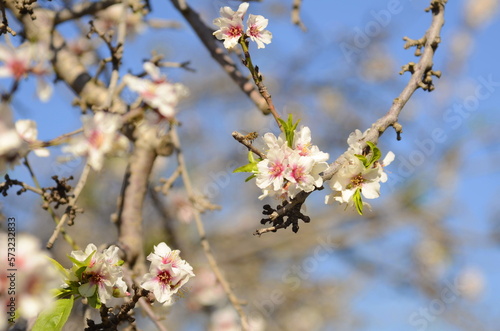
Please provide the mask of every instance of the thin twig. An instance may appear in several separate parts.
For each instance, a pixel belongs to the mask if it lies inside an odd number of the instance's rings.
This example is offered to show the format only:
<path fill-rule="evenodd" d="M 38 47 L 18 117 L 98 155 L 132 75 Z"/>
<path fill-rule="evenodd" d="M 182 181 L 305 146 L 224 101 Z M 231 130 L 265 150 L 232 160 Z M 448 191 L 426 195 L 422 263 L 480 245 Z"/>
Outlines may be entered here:
<path fill-rule="evenodd" d="M 262 159 L 266 159 L 266 156 L 258 149 L 254 146 L 252 144 L 246 137 L 246 136 L 236 131 L 235 130 L 232 134 L 233 138 L 235 139 L 242 144 L 247 147 L 249 151 L 251 151 Z"/>
<path fill-rule="evenodd" d="M 56 13 L 54 20 L 54 25 L 55 25 L 87 15 L 94 14 L 111 6 L 121 2 L 120 0 L 103 0 L 105 1 L 89 2 L 84 2 L 78 3 L 72 8 L 66 8 L 61 10 Z"/>
<path fill-rule="evenodd" d="M 29 172 L 31 177 L 37 188 L 41 190 L 41 186 L 29 162 L 27 156 L 24 160 L 23 164 L 25 165 Z M 65 241 L 71 245 L 74 250 L 80 249 L 79 248 L 74 239 L 63 229 L 61 229 L 61 233 Z M 56 214 L 53 208 L 48 204 L 47 206 L 47 210 L 51 216 L 56 225 L 60 223 L 60 219 L 59 218 Z M 45 202 L 46 200 L 42 193 L 42 198 Z"/>
<path fill-rule="evenodd" d="M 291 17 L 292 23 L 300 27 L 304 32 L 308 30 L 307 29 L 305 25 L 303 23 L 300 17 L 300 11 L 302 4 L 302 0 L 294 0 L 292 7 Z"/>
<path fill-rule="evenodd" d="M 253 65 L 248 46 L 248 40 L 242 37 L 239 43 L 241 46 L 244 53 L 245 59 L 243 63 L 249 70 L 254 81 L 254 82 L 258 88 L 259 92 L 265 100 L 268 106 L 269 110 L 275 119 L 281 131 L 283 131 L 283 127 L 279 120 L 280 116 L 277 112 L 273 102 L 271 96 L 263 82 L 262 76 L 259 71 L 258 67 Z"/>
<path fill-rule="evenodd" d="M 227 295 L 231 303 L 240 317 L 242 328 L 245 331 L 249 330 L 248 318 L 244 312 L 240 302 L 232 290 L 230 285 L 224 276 L 218 265 L 216 260 L 210 247 L 199 211 L 195 208 L 193 208 L 194 217 L 201 244 L 210 266 Z M 171 131 L 172 140 L 177 152 L 177 160 L 182 170 L 182 176 L 185 187 L 190 199 L 194 200 L 195 196 L 185 162 L 176 128 L 174 127 Z"/>
<path fill-rule="evenodd" d="M 73 191 L 73 195 L 70 198 L 68 206 L 66 211 L 61 218 L 55 229 L 46 246 L 48 249 L 52 248 L 54 243 L 62 229 L 69 215 L 70 210 L 74 207 L 77 200 L 86 184 L 90 170 L 90 166 L 87 161 L 84 167 L 79 180 Z"/>
<path fill-rule="evenodd" d="M 40 146 L 38 146 L 38 143 L 33 144 L 33 148 L 55 146 L 65 142 L 70 137 L 79 133 L 83 132 L 83 128 L 81 128 L 71 132 L 63 134 L 60 136 L 48 141 L 42 142 L 40 142 Z"/>
<path fill-rule="evenodd" d="M 161 191 L 162 195 L 167 195 L 173 184 L 177 178 L 181 175 L 182 171 L 181 167 L 179 165 L 176 169 L 168 179 L 161 178 L 160 180 L 163 184 L 162 186 L 158 186 L 153 189 L 157 192 Z"/>
<path fill-rule="evenodd" d="M 108 86 L 108 96 L 105 107 L 110 108 L 115 97 L 116 90 L 119 77 L 119 69 L 123 55 L 124 48 L 126 36 L 126 23 L 128 8 L 128 0 L 122 0 L 122 11 L 118 25 L 117 37 L 116 46 L 110 48 L 112 60 L 112 66 L 113 66 L 109 85 Z"/>

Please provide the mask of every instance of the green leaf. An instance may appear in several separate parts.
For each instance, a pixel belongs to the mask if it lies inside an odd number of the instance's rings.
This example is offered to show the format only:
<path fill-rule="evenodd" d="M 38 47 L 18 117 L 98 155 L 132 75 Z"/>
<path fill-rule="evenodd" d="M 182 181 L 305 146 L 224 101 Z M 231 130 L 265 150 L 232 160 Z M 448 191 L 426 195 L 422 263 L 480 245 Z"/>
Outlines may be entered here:
<path fill-rule="evenodd" d="M 256 162 L 254 158 L 253 152 L 251 151 L 249 151 L 248 154 L 248 159 L 249 163 L 254 163 Z"/>
<path fill-rule="evenodd" d="M 365 165 L 366 168 L 370 167 L 372 165 L 381 158 L 381 152 L 379 148 L 376 145 L 369 141 L 366 141 L 367 145 L 370 147 L 371 151 L 371 158 L 367 165 Z"/>
<path fill-rule="evenodd" d="M 83 273 L 87 268 L 88 267 L 84 266 L 75 271 L 75 274 L 80 281 L 82 279 L 82 275 Z"/>
<path fill-rule="evenodd" d="M 88 304 L 92 307 L 96 309 L 97 309 L 101 308 L 102 304 L 100 300 L 99 301 L 98 293 L 97 289 L 94 294 L 90 297 L 88 297 Z"/>
<path fill-rule="evenodd" d="M 73 297 L 66 299 L 61 299 L 56 301 L 51 309 L 47 310 L 41 312 L 36 321 L 31 331 L 60 331 L 65 324 L 71 312 L 73 305 L 74 301 Z"/>
<path fill-rule="evenodd" d="M 253 173 L 258 171 L 257 162 L 253 162 L 255 163 L 249 163 L 243 166 L 236 168 L 238 169 L 233 170 L 233 173 L 244 172 L 249 172 Z"/>
<path fill-rule="evenodd" d="M 293 115 L 289 113 L 288 119 L 286 122 L 282 119 L 278 119 L 278 120 L 282 126 L 282 129 L 284 133 L 289 147 L 291 148 L 293 144 L 295 130 L 300 120 L 298 121 L 294 124 L 293 121 Z"/>
<path fill-rule="evenodd" d="M 69 274 L 68 270 L 63 267 L 59 262 L 47 256 L 46 257 L 52 264 L 65 278 L 69 278 Z"/>
<path fill-rule="evenodd" d="M 80 261 L 74 258 L 69 255 L 68 256 L 68 257 L 74 264 L 80 268 L 81 267 L 85 267 L 89 265 L 92 258 L 95 255 L 96 251 L 93 251 L 84 261 Z"/>
<path fill-rule="evenodd" d="M 353 196 L 353 201 L 356 209 L 360 216 L 361 215 L 363 214 L 363 204 L 361 194 L 361 189 L 359 188 L 357 188 Z"/>
<path fill-rule="evenodd" d="M 253 173 L 252 175 L 246 178 L 245 181 L 246 182 L 247 182 L 256 177 L 255 173 L 254 175 Z"/>
<path fill-rule="evenodd" d="M 363 164 L 365 168 L 367 168 L 369 163 L 368 159 L 364 156 L 363 155 L 355 154 L 355 155 Z"/>

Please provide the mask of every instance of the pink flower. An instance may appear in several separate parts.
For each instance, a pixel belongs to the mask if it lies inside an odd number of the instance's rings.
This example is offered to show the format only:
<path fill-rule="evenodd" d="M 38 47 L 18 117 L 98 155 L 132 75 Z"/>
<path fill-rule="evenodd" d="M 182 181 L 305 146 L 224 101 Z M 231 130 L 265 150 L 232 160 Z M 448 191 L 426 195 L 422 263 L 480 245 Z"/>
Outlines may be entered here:
<path fill-rule="evenodd" d="M 253 41 L 257 43 L 259 49 L 261 48 L 265 48 L 265 44 L 271 43 L 272 35 L 271 31 L 265 30 L 268 24 L 268 19 L 265 19 L 263 16 L 250 14 L 247 23 L 247 28 L 246 33 L 250 38 Z"/>
<path fill-rule="evenodd" d="M 221 17 L 217 18 L 212 23 L 220 28 L 212 34 L 219 40 L 224 40 L 224 47 L 228 49 L 233 48 L 237 44 L 239 39 L 244 33 L 244 28 L 242 19 L 250 5 L 247 2 L 241 3 L 237 11 L 235 12 L 229 7 L 222 7 L 220 10 Z"/>
<path fill-rule="evenodd" d="M 188 92 L 185 86 L 179 83 L 170 83 L 163 74 L 161 75 L 159 68 L 150 62 L 145 62 L 143 66 L 145 71 L 146 71 L 152 79 L 144 79 L 131 75 L 125 75 L 124 80 L 130 90 L 137 92 L 145 103 L 152 108 L 156 110 L 165 118 L 170 119 L 175 116 L 175 109 L 180 99 L 188 94 Z"/>
<path fill-rule="evenodd" d="M 19 81 L 31 74 L 36 75 L 38 79 L 37 84 L 37 94 L 40 100 L 45 102 L 49 99 L 52 93 L 52 86 L 45 81 L 44 77 L 49 73 L 49 69 L 47 63 L 51 56 L 51 53 L 45 45 L 39 44 L 25 43 L 16 48 L 5 45 L 0 45 L 0 61 L 4 63 L 4 65 L 0 67 L 0 77 L 12 77 L 14 80 Z"/>
<path fill-rule="evenodd" d="M 101 303 L 106 303 L 107 300 L 113 297 L 121 297 L 128 294 L 126 285 L 122 278 L 122 273 L 121 262 L 118 256 L 119 248 L 113 245 L 106 249 L 102 253 L 98 252 L 95 244 L 89 244 L 84 251 L 73 251 L 70 255 L 73 259 L 79 262 L 85 262 L 90 255 L 93 254 L 84 271 L 80 275 L 78 271 L 83 267 L 79 264 L 75 264 L 70 271 L 70 281 L 76 282 L 78 287 L 78 293 L 84 297 L 90 298 L 96 295 Z"/>
<path fill-rule="evenodd" d="M 142 279 L 141 286 L 145 289 L 153 292 L 157 301 L 166 305 L 170 305 L 174 302 L 172 296 L 177 293 L 182 286 L 194 275 L 192 267 L 185 261 L 179 257 L 180 250 L 172 250 L 163 242 L 154 247 L 154 253 L 149 254 L 147 258 L 151 263 L 149 272 Z"/>
<path fill-rule="evenodd" d="M 80 137 L 74 140 L 67 146 L 63 147 L 63 152 L 69 152 L 75 155 L 88 157 L 88 162 L 93 169 L 98 171 L 102 168 L 104 160 L 104 155 L 112 151 L 115 151 L 120 148 L 126 148 L 127 141 L 125 137 L 120 135 L 118 131 L 122 125 L 121 116 L 114 114 L 101 112 L 97 112 L 94 116 L 86 116 L 82 117 L 84 134 Z"/>

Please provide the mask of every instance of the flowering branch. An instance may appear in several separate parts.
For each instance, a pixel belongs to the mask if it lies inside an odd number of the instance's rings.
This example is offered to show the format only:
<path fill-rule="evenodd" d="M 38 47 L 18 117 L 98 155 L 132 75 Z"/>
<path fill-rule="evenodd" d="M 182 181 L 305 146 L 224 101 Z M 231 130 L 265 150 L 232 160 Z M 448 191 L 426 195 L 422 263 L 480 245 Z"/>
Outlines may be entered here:
<path fill-rule="evenodd" d="M 205 24 L 201 19 L 199 14 L 190 7 L 185 1 L 171 0 L 172 3 L 175 7 L 183 16 L 191 26 L 201 41 L 215 61 L 219 63 L 224 70 L 236 84 L 255 104 L 264 114 L 269 114 L 268 104 L 261 96 L 254 86 L 240 71 L 224 49 L 220 47 L 216 40 L 213 38 L 212 29 Z"/>
<path fill-rule="evenodd" d="M 430 91 L 433 91 L 432 80 L 432 76 L 440 77 L 440 72 L 433 72 L 433 57 L 438 45 L 441 41 L 440 34 L 444 21 L 444 11 L 447 0 L 432 0 L 430 7 L 426 8 L 426 12 L 431 11 L 433 16 L 431 24 L 424 37 L 417 41 L 410 41 L 406 36 L 404 40 L 408 41 L 405 47 L 416 46 L 424 49 L 423 53 L 416 53 L 416 56 L 420 56 L 420 61 L 416 64 L 411 63 L 403 67 L 403 71 L 409 71 L 412 75 L 408 83 L 398 97 L 394 100 L 392 105 L 387 113 L 376 121 L 356 142 L 361 150 L 366 150 L 368 141 L 376 145 L 380 136 L 385 132 L 388 127 L 393 126 L 396 132 L 399 141 L 401 137 L 402 127 L 398 122 L 399 115 L 405 105 L 416 90 L 420 88 Z M 290 203 L 285 204 L 275 210 L 270 208 L 263 211 L 264 215 L 269 215 L 269 219 L 263 219 L 262 222 L 272 222 L 274 227 L 258 230 L 254 233 L 258 235 L 268 232 L 273 232 L 283 227 L 290 222 L 283 222 L 284 217 L 298 218 L 294 214 L 297 210 L 297 206 L 301 206 L 311 192 L 301 192 L 291 199 Z M 335 161 L 329 165 L 329 167 L 321 176 L 323 181 L 330 180 L 341 169 L 346 167 L 350 161 L 348 150 Z"/>
<path fill-rule="evenodd" d="M 399 115 L 406 104 L 413 94 L 418 88 L 422 88 L 422 83 L 429 79 L 428 73 L 436 74 L 432 71 L 433 65 L 433 58 L 438 45 L 441 41 L 440 33 L 444 23 L 444 11 L 447 0 L 432 0 L 430 7 L 426 8 L 426 11 L 432 11 L 433 18 L 431 24 L 424 37 L 425 43 L 422 44 L 424 50 L 420 57 L 419 62 L 413 65 L 411 70 L 406 70 L 412 73 L 410 80 L 398 97 L 393 100 L 393 104 L 385 115 L 377 120 L 365 134 L 359 142 L 366 146 L 366 141 L 370 141 L 376 144 L 379 138 L 385 131 L 391 125 L 399 136 L 402 131 L 402 127 L 398 122 Z M 330 179 L 340 168 L 345 162 L 345 158 L 342 156 L 330 165 L 330 169 L 325 172 L 323 178 Z M 425 83 L 429 90 L 431 92 L 430 83 Z"/>

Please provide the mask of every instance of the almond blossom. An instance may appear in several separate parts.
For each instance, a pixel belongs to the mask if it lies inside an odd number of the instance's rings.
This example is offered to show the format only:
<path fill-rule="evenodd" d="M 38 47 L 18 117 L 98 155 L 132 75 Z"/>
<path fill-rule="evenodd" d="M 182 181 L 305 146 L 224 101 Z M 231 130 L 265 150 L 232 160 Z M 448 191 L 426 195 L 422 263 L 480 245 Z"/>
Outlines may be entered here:
<path fill-rule="evenodd" d="M 172 83 L 167 80 L 165 76 L 161 74 L 159 68 L 151 62 L 145 62 L 143 66 L 144 69 L 151 79 L 144 79 L 128 74 L 124 76 L 123 80 L 131 91 L 137 92 L 144 102 L 153 109 L 158 111 L 164 118 L 171 119 L 175 116 L 175 110 L 180 99 L 188 95 L 187 89 L 183 84 L 177 83 Z"/>
<path fill-rule="evenodd" d="M 27 155 L 32 149 L 37 156 L 42 157 L 48 156 L 50 152 L 46 149 L 37 147 L 35 146 L 40 146 L 40 141 L 37 140 L 38 131 L 37 130 L 36 122 L 29 120 L 19 120 L 14 124 L 12 121 L 11 110 L 6 104 L 2 104 L 0 111 L 0 172 L 3 172 L 7 166 L 11 167 L 19 163 L 19 160 Z"/>
<path fill-rule="evenodd" d="M 0 68 L 0 77 L 12 78 L 17 82 L 31 74 L 34 74 L 37 78 L 37 95 L 41 101 L 48 101 L 52 93 L 52 86 L 46 81 L 44 77 L 49 74 L 50 70 L 48 65 L 51 55 L 51 53 L 46 45 L 40 44 L 25 43 L 16 48 L 9 45 L 4 45 L 0 44 L 0 61 L 4 63 Z"/>
<path fill-rule="evenodd" d="M 31 145 L 35 145 L 39 143 L 37 139 L 38 133 L 36 122 L 32 120 L 18 120 L 15 124 L 16 129 L 21 138 L 26 142 Z M 42 157 L 46 157 L 50 155 L 49 149 L 43 148 L 36 148 L 32 150 L 37 156 Z"/>
<path fill-rule="evenodd" d="M 179 257 L 180 250 L 171 250 L 169 246 L 162 242 L 158 245 L 154 247 L 154 253 L 150 253 L 147 258 L 151 263 L 149 271 L 142 279 L 141 286 L 145 289 L 153 292 L 157 301 L 167 306 L 173 304 L 173 295 L 177 293 L 182 286 L 187 283 L 190 278 L 194 276 L 193 269 L 188 263 Z"/>
<path fill-rule="evenodd" d="M 349 136 L 350 149 L 344 155 L 346 162 L 334 175 L 329 182 L 330 186 L 334 193 L 325 197 L 325 203 L 329 203 L 336 201 L 350 205 L 355 205 L 361 215 L 363 205 L 369 206 L 369 204 L 361 200 L 361 195 L 367 199 L 374 199 L 380 197 L 380 183 L 386 182 L 388 178 L 384 171 L 384 167 L 390 164 L 394 159 L 394 153 L 389 151 L 381 163 L 378 159 L 380 156 L 380 152 L 376 146 L 371 144 L 371 151 L 369 155 L 369 159 L 363 155 L 355 154 L 354 149 L 361 150 L 360 145 L 356 137 L 361 136 L 361 132 L 355 132 Z M 377 153 L 373 150 L 376 149 Z"/>
<path fill-rule="evenodd" d="M 258 48 L 263 48 L 272 41 L 272 33 L 265 29 L 269 21 L 262 16 L 250 14 L 246 23 L 247 27 L 246 31 L 243 22 L 244 16 L 249 6 L 250 5 L 246 2 L 240 4 L 238 9 L 235 13 L 230 7 L 222 7 L 220 10 L 221 17 L 217 18 L 212 23 L 220 28 L 212 34 L 219 40 L 224 40 L 224 46 L 226 49 L 230 49 L 237 45 L 240 39 L 248 37 L 253 41 L 257 43 Z"/>
<path fill-rule="evenodd" d="M 220 13 L 221 17 L 217 18 L 212 23 L 220 28 L 216 31 L 212 34 L 219 40 L 224 40 L 224 47 L 228 49 L 232 48 L 237 45 L 238 41 L 244 34 L 244 28 L 242 20 L 249 6 L 250 5 L 245 2 L 240 4 L 238 9 L 235 13 L 230 7 L 225 6 L 220 9 Z"/>
<path fill-rule="evenodd" d="M 248 29 L 247 27 L 246 33 L 250 38 L 253 41 L 257 43 L 259 49 L 261 48 L 265 48 L 265 44 L 270 44 L 272 37 L 271 31 L 265 30 L 268 24 L 268 19 L 265 19 L 263 16 L 250 14 L 247 23 Z"/>
<path fill-rule="evenodd" d="M 80 250 L 71 252 L 70 256 L 74 264 L 69 272 L 69 278 L 65 287 L 78 292 L 82 297 L 91 298 L 91 305 L 98 308 L 100 303 L 105 304 L 107 300 L 113 297 L 122 297 L 128 295 L 127 287 L 122 278 L 123 274 L 121 266 L 122 262 L 118 258 L 119 248 L 113 245 L 101 252 L 97 252 L 97 247 L 92 243 L 87 245 L 85 251 Z M 84 268 L 83 272 L 80 271 Z"/>
<path fill-rule="evenodd" d="M 294 137 L 291 148 L 283 133 L 278 137 L 271 133 L 264 134 L 264 141 L 269 149 L 266 154 L 266 158 L 257 164 L 256 185 L 263 190 L 263 194 L 258 198 L 261 199 L 269 195 L 282 199 L 290 199 L 295 197 L 300 191 L 310 192 L 323 185 L 323 180 L 320 174 L 328 168 L 326 161 L 330 155 L 319 150 L 317 146 L 311 144 L 311 130 L 307 127 L 303 127 L 294 133 Z"/>
<path fill-rule="evenodd" d="M 93 169 L 98 171 L 102 168 L 104 160 L 104 156 L 112 151 L 116 151 L 116 146 L 123 149 L 128 143 L 125 137 L 120 135 L 118 131 L 122 125 L 121 116 L 114 114 L 101 112 L 97 112 L 94 116 L 86 116 L 82 117 L 83 125 L 83 135 L 75 139 L 68 145 L 63 147 L 63 152 L 68 152 L 78 156 L 84 156 L 88 157 L 88 162 Z"/>

